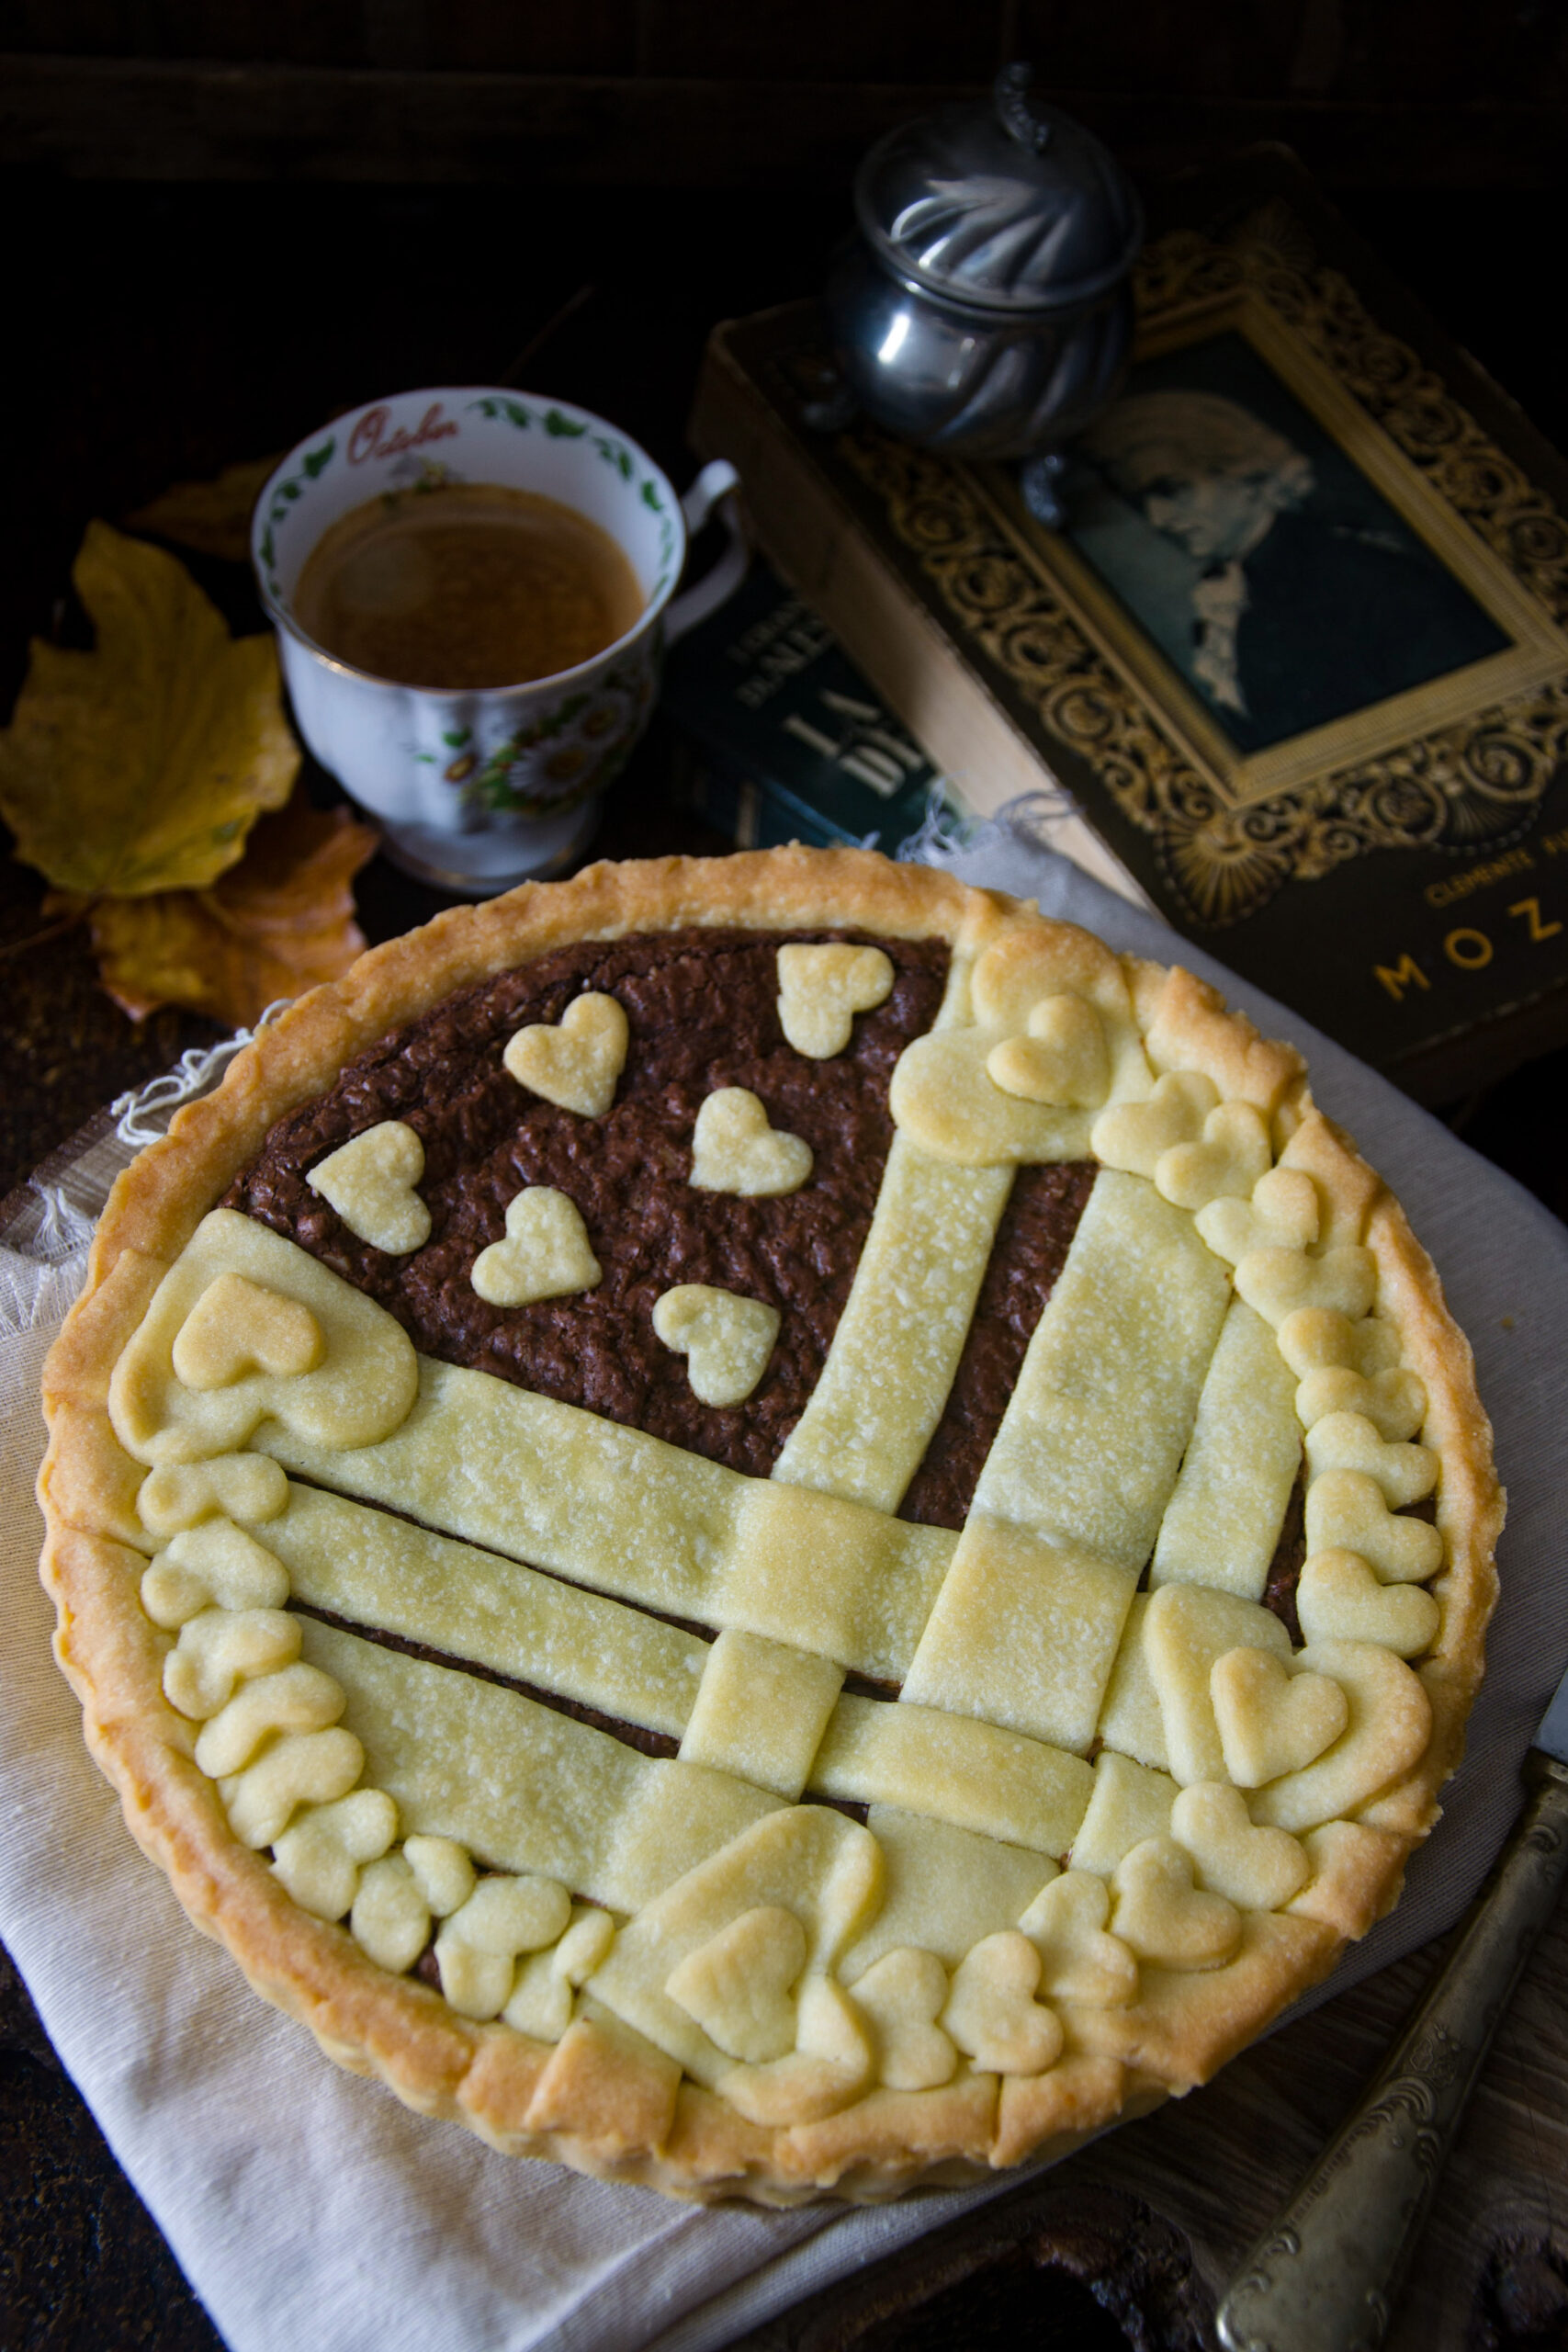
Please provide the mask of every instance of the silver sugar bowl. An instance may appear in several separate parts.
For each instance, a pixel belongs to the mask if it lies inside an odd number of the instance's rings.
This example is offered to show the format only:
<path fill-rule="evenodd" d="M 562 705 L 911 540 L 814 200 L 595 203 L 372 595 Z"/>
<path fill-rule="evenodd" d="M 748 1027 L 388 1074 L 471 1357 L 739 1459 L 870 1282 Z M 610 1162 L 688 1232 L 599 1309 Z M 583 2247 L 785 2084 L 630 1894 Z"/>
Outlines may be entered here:
<path fill-rule="evenodd" d="M 1059 446 L 1084 429 L 1115 394 L 1131 334 L 1130 271 L 1143 243 L 1143 209 L 1126 173 L 1097 138 L 1060 110 L 1030 96 L 1031 67 L 1011 63 L 998 75 L 989 105 L 953 105 L 895 129 L 868 152 L 855 176 L 854 199 L 859 231 L 835 260 L 824 294 L 839 367 L 848 395 L 889 433 L 934 450 L 975 459 L 1024 458 L 1023 489 L 1032 509 L 1047 522 L 1060 521 L 1055 493 Z"/>

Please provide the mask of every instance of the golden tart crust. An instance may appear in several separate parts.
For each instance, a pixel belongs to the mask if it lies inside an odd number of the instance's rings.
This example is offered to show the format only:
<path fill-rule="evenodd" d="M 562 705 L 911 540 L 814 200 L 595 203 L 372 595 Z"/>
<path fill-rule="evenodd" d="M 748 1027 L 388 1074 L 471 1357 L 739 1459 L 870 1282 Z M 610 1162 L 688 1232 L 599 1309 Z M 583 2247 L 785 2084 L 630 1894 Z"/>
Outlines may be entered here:
<path fill-rule="evenodd" d="M 1303 1067 L 1190 975 L 1122 957 L 1018 902 L 863 853 L 789 851 L 612 865 L 439 918 L 373 953 L 271 1025 L 118 1182 L 96 1238 L 86 1285 L 47 1363 L 43 1579 L 59 1610 L 56 1652 L 134 1836 L 260 1993 L 310 2027 L 330 2056 L 505 2149 L 701 2199 L 874 2198 L 1036 2157 L 1202 2081 L 1311 1984 L 1395 1900 L 1407 1852 L 1432 1826 L 1480 1677 L 1503 1505 L 1468 1347 L 1398 1204 L 1312 1101 Z M 712 1782 L 724 1835 L 604 1863 L 600 1895 L 502 1858 L 488 1912 L 514 1925 L 462 1936 L 465 1857 L 417 1821 L 376 1786 L 375 1675 L 349 1708 L 369 1747 L 333 1724 L 333 1671 L 353 1638 L 283 1619 L 266 1514 L 233 1484 L 378 1454 L 382 1432 L 448 1410 L 389 1317 L 284 1241 L 206 1218 L 281 1118 L 324 1093 L 355 1055 L 466 987 L 570 944 L 696 927 L 946 942 L 953 962 L 942 1013 L 893 1075 L 897 1145 L 833 1356 L 772 1482 L 719 1472 L 716 1505 L 743 1521 L 677 1765 L 650 1768 Z M 870 1441 L 854 1438 L 853 1394 L 895 1329 L 890 1266 L 901 1250 L 979 1263 L 1017 1166 L 1077 1157 L 1100 1162 L 1076 1273 L 1052 1295 L 960 1536 L 890 1521 L 954 1361 L 933 1308 Z M 1114 1408 L 1135 1495 L 1066 1533 L 1044 1456 L 1096 1435 L 1071 1399 L 1071 1365 L 1127 1247 L 1159 1261 L 1169 1291 L 1111 1302 L 1151 1362 Z M 874 950 L 784 950 L 780 1017 L 792 1047 L 829 1065 L 878 987 Z M 715 1094 L 693 1179 L 737 1194 L 810 1182 L 797 1141 Z M 626 1024 L 600 1011 L 563 1045 L 518 1033 L 506 1067 L 592 1119 Z M 396 1248 L 420 1233 L 415 1160 L 396 1137 L 320 1186 Z M 1305 1652 L 1262 1607 L 1258 1557 L 1302 1454 L 1306 1427 Z M 732 1391 L 767 1335 L 743 1316 L 670 1291 L 661 1340 Z M 474 1287 L 520 1283 L 510 1245 L 543 1247 L 557 1287 L 598 1276 L 581 1218 L 534 1207 L 512 1218 Z M 875 1607 L 848 1569 L 818 1618 L 758 1558 L 829 1541 L 878 1564 Z M 1237 1558 L 1211 1570 L 1193 1533 L 1229 1505 L 1227 1431 L 1273 1462 L 1274 1502 L 1236 1501 Z M 1000 1857 L 972 1946 L 908 1859 Z M 389 1918 L 441 1919 L 441 1993 L 368 1957 Z M 751 1695 L 773 1685 L 799 1757 L 739 1767 Z M 533 1953 L 558 2039 L 517 2030 L 486 1984 L 522 1984 Z M 541 1443 L 595 1448 L 610 1424 L 547 1406 Z M 903 1682 L 903 1704 L 837 1692 L 846 1668 Z M 176 1524 L 238 1544 L 217 1584 Z M 562 1928 L 582 1958 L 566 1990 L 546 1981 Z M 297 1790 L 268 1763 L 292 1739 L 312 1760 Z M 991 1834 L 962 1788 L 1001 1787 Z M 180 1465 L 247 1464 L 195 1492 Z M 378 1472 L 336 1487 L 375 1510 Z M 1435 1535 L 1404 1509 L 1435 1488 Z M 484 1545 L 487 1529 L 437 1519 L 450 1539 Z M 597 1606 L 658 1606 L 652 1583 Z M 1072 1642 L 1032 1639 L 1053 1609 Z"/>

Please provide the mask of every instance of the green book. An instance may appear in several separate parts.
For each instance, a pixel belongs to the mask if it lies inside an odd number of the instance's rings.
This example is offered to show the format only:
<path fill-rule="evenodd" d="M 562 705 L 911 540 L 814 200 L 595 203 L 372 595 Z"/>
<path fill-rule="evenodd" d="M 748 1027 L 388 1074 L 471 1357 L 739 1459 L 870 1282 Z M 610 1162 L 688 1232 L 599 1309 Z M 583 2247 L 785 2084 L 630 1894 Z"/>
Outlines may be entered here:
<path fill-rule="evenodd" d="M 742 847 L 767 847 L 796 840 L 817 846 L 853 843 L 895 854 L 943 797 L 942 777 L 848 657 L 827 625 L 760 560 L 735 596 L 671 650 L 665 675 L 662 707 L 677 726 L 676 787 L 679 797 Z"/>

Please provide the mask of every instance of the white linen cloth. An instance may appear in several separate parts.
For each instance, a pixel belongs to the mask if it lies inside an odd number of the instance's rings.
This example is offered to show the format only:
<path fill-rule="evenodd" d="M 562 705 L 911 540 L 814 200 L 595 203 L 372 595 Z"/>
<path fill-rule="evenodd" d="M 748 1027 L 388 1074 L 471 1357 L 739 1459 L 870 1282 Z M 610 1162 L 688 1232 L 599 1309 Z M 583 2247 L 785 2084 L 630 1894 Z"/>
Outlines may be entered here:
<path fill-rule="evenodd" d="M 82 1276 L 89 1226 L 129 1148 L 110 1135 L 44 1184 L 0 1248 L 0 1589 L 9 1634 L 0 1702 L 0 1933 L 27 1980 L 53 2043 L 232 2352 L 282 2352 L 304 2344 L 343 2352 L 710 2352 L 804 2296 L 1011 2184 L 913 2199 L 874 2212 L 705 2211 L 497 2155 L 460 2128 L 413 2117 L 380 2087 L 333 2068 L 307 2034 L 252 1995 L 223 1951 L 191 1930 L 161 1875 L 139 1855 L 81 1742 L 77 1707 L 50 1658 L 51 1612 L 35 1577 L 39 1523 L 30 1490 L 44 1439 L 36 1399 L 42 1358 Z M 1405 1899 L 1340 1968 L 1330 1994 L 1444 1929 L 1470 1898 L 1518 1806 L 1517 1768 L 1568 1656 L 1558 1481 L 1568 1347 L 1568 1232 L 1532 1198 L 1350 1056 L 1049 852 L 1030 806 L 957 852 L 927 842 L 923 855 L 1094 928 L 1115 944 L 1208 973 L 1270 1034 L 1293 1037 L 1309 1054 L 1316 1095 L 1401 1193 L 1473 1342 L 1511 1504 L 1487 1680 L 1441 1826 L 1412 1865 Z"/>

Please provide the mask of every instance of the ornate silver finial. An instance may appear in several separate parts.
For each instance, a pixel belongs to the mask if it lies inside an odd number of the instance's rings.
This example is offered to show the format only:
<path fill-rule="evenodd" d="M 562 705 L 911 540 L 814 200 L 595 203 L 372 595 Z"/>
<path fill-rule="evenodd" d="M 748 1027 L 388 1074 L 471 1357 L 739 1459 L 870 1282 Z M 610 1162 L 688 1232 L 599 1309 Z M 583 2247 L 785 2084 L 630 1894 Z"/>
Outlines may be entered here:
<path fill-rule="evenodd" d="M 1000 68 L 993 85 L 993 103 L 998 117 L 1007 132 L 1020 146 L 1037 153 L 1044 152 L 1053 135 L 1052 124 L 1037 116 L 1030 106 L 1028 95 L 1033 80 L 1033 68 L 1026 62 L 1013 62 Z"/>

